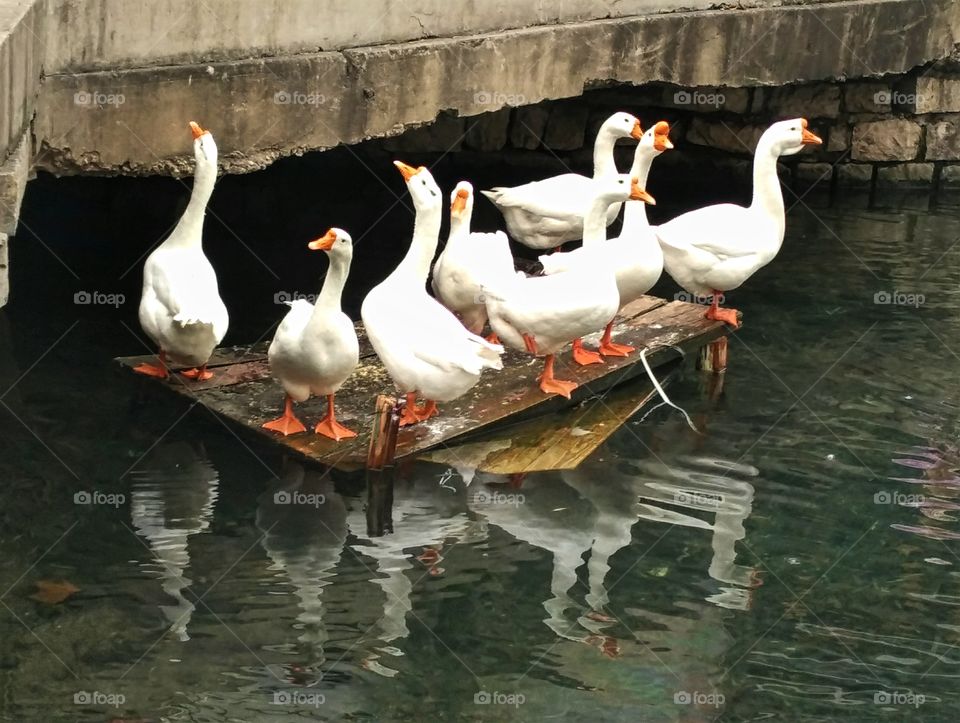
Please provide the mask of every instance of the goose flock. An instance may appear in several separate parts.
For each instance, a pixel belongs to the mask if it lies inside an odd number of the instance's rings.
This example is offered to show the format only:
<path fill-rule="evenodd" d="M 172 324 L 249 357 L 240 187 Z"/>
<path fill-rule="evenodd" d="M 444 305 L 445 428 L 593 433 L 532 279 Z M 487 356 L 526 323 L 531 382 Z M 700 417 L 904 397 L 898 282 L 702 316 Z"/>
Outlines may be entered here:
<path fill-rule="evenodd" d="M 644 131 L 637 117 L 619 111 L 602 123 L 595 140 L 593 177 L 569 173 L 514 187 L 499 187 L 482 192 L 501 211 L 510 236 L 528 248 L 551 252 L 540 256 L 544 274 L 531 277 L 516 270 L 506 232 L 471 232 L 475 189 L 463 180 L 450 193 L 450 231 L 443 251 L 436 259 L 445 197 L 428 169 L 395 161 L 417 211 L 411 241 L 404 259 L 385 280 L 370 290 L 362 304 L 361 317 L 370 342 L 405 401 L 400 422 L 404 426 L 420 423 L 440 413 L 437 404 L 457 399 L 476 385 L 485 369 L 501 370 L 504 345 L 545 359 L 538 385 L 543 393 L 569 396 L 578 384 L 554 377 L 555 354 L 570 344 L 575 364 L 602 364 L 604 356 L 626 356 L 636 350 L 612 340 L 612 326 L 617 310 L 651 290 L 664 270 L 689 294 L 713 298 L 705 316 L 738 327 L 737 311 L 718 308 L 720 294 L 737 288 L 777 255 L 785 234 L 785 216 L 776 160 L 822 142 L 800 118 L 773 123 L 760 137 L 755 156 L 751 205 L 719 204 L 693 210 L 657 227 L 649 225 L 644 206 L 655 201 L 644 188 L 653 159 L 673 147 L 665 120 Z M 191 121 L 196 169 L 190 203 L 173 232 L 146 260 L 139 316 L 142 328 L 159 349 L 157 364 L 140 364 L 135 371 L 164 379 L 170 375 L 168 362 L 188 367 L 181 375 L 197 381 L 213 377 L 205 365 L 228 329 L 228 312 L 219 294 L 216 273 L 202 250 L 203 217 L 217 176 L 217 147 L 210 132 Z M 285 390 L 284 414 L 262 426 L 283 435 L 307 432 L 292 406 L 314 395 L 327 397 L 327 415 L 315 425 L 314 432 L 340 442 L 357 434 L 336 421 L 334 396 L 359 364 L 359 345 L 354 325 L 340 306 L 352 259 L 352 238 L 346 230 L 334 227 L 307 246 L 329 256 L 329 269 L 315 305 L 301 299 L 291 302 L 267 352 L 272 374 Z M 614 161 L 614 147 L 619 139 L 637 140 L 631 172 L 621 175 Z M 586 350 L 580 339 L 604 330 L 598 350 Z M 624 208 L 620 235 L 607 239 L 607 229 Z M 562 251 L 562 244 L 579 239 L 584 243 L 574 251 Z"/>

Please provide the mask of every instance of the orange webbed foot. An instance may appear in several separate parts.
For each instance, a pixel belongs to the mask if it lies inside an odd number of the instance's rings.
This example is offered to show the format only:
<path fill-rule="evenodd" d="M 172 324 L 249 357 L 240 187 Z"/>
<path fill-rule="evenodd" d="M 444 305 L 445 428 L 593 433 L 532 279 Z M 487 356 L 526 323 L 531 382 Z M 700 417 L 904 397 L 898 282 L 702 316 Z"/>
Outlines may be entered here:
<path fill-rule="evenodd" d="M 568 399 L 572 398 L 570 393 L 580 385 L 571 381 L 566 381 L 553 378 L 549 379 L 540 378 L 540 390 L 547 394 L 558 394 Z"/>
<path fill-rule="evenodd" d="M 140 374 L 157 378 L 165 379 L 169 377 L 169 372 L 164 366 L 158 365 L 154 365 L 146 363 L 143 363 L 133 368 L 133 371 Z"/>
<path fill-rule="evenodd" d="M 636 351 L 635 347 L 616 343 L 611 341 L 607 341 L 600 344 L 599 351 L 601 355 L 608 356 L 625 357 Z"/>
<path fill-rule="evenodd" d="M 419 421 L 425 421 L 440 414 L 440 412 L 434 400 L 427 400 L 423 408 L 417 410 L 417 414 Z"/>
<path fill-rule="evenodd" d="M 205 366 L 198 369 L 197 368 L 186 370 L 180 372 L 181 376 L 196 381 L 205 381 L 214 377 L 213 373 L 207 370 Z"/>
<path fill-rule="evenodd" d="M 499 345 L 501 343 L 498 335 L 494 331 L 484 338 L 488 343 Z"/>
<path fill-rule="evenodd" d="M 588 350 L 583 347 L 581 339 L 577 339 L 573 342 L 572 349 L 572 357 L 575 363 L 582 366 L 599 363 L 603 363 L 603 359 L 599 353 Z"/>
<path fill-rule="evenodd" d="M 285 436 L 306 431 L 305 426 L 294 416 L 289 416 L 285 415 L 263 424 L 262 428 L 277 432 Z"/>
<path fill-rule="evenodd" d="M 740 324 L 737 311 L 729 308 L 712 308 L 707 311 L 705 316 L 709 319 L 721 321 L 731 326 L 735 329 L 739 328 Z"/>
<path fill-rule="evenodd" d="M 315 433 L 328 437 L 338 442 L 342 440 L 356 437 L 357 433 L 340 424 L 334 419 L 328 416 L 318 422 L 314 429 Z"/>

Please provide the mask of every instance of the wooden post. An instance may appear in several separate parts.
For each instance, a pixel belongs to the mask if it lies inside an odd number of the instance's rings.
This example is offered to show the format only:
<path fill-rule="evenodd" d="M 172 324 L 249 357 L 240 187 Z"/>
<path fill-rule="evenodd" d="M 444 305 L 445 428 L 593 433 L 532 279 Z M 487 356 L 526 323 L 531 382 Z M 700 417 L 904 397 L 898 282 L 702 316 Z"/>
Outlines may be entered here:
<path fill-rule="evenodd" d="M 718 373 L 724 372 L 727 366 L 728 350 L 728 338 L 723 336 L 701 347 L 698 363 L 698 368 L 703 371 Z"/>
<path fill-rule="evenodd" d="M 376 400 L 375 411 L 366 465 L 369 470 L 381 470 L 386 466 L 392 466 L 395 456 L 400 417 L 396 399 L 385 395 L 379 395 Z"/>
<path fill-rule="evenodd" d="M 393 532 L 392 512 L 395 470 L 389 470 L 369 470 L 367 474 L 367 495 L 365 508 L 367 527 L 367 536 L 372 537 L 379 537 Z"/>

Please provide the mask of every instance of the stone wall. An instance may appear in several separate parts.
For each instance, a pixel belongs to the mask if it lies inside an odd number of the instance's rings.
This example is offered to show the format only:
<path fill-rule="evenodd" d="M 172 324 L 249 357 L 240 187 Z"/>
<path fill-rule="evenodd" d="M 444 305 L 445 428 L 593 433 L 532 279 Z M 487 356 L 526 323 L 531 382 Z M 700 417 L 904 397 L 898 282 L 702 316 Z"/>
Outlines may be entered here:
<path fill-rule="evenodd" d="M 663 83 L 594 89 L 575 99 L 541 103 L 464 118 L 442 113 L 435 123 L 382 142 L 387 151 L 412 153 L 501 152 L 538 151 L 577 164 L 589 163 L 589 153 L 597 127 L 613 110 L 633 111 L 647 124 L 662 118 L 672 123 L 671 137 L 677 147 L 749 179 L 752 152 L 761 133 L 773 121 L 797 116 L 807 118 L 811 127 L 825 142 L 783 161 L 785 176 L 802 185 L 820 184 L 847 187 L 923 186 L 932 188 L 960 184 L 960 56 L 953 58 L 917 68 L 906 74 L 856 80 L 786 85 L 778 87 L 713 87 L 685 88 Z"/>

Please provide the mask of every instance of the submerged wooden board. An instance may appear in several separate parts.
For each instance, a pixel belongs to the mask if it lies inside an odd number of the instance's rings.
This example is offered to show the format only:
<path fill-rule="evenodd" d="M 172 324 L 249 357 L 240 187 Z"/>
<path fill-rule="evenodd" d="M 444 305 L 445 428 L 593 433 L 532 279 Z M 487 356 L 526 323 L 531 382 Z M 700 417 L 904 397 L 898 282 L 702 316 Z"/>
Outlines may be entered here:
<path fill-rule="evenodd" d="M 262 429 L 260 425 L 280 414 L 283 396 L 282 387 L 270 377 L 264 344 L 218 350 L 208 366 L 216 373 L 212 379 L 196 383 L 175 375 L 166 381 L 135 375 L 146 382 L 199 402 L 221 416 L 308 459 L 340 468 L 357 469 L 365 464 L 376 395 L 395 392 L 389 376 L 377 358 L 358 323 L 361 346 L 361 363 L 337 395 L 338 421 L 359 433 L 357 438 L 336 443 L 313 432 L 283 437 Z M 572 379 L 580 384 L 570 399 L 542 393 L 536 384 L 543 360 L 509 350 L 504 356 L 504 370 L 484 373 L 479 384 L 464 397 L 441 406 L 441 416 L 400 431 L 397 446 L 397 459 L 420 454 L 440 446 L 449 446 L 508 421 L 515 422 L 575 405 L 645 372 L 637 352 L 625 358 L 612 358 L 601 364 L 579 367 L 571 363 L 568 350 L 556 358 L 557 378 Z M 703 306 L 645 296 L 622 309 L 614 328 L 615 341 L 649 349 L 646 357 L 653 367 L 679 357 L 677 349 L 687 353 L 725 334 L 723 323 L 705 319 Z M 312 399 L 297 406 L 297 414 L 309 429 L 325 414 L 325 399 Z M 120 365 L 127 370 L 154 357 L 118 358 Z M 587 336 L 587 344 L 598 340 Z"/>

